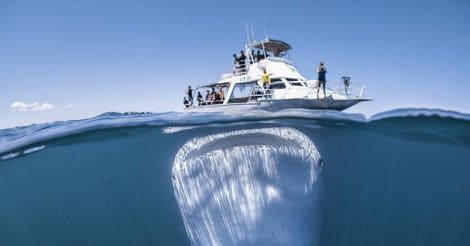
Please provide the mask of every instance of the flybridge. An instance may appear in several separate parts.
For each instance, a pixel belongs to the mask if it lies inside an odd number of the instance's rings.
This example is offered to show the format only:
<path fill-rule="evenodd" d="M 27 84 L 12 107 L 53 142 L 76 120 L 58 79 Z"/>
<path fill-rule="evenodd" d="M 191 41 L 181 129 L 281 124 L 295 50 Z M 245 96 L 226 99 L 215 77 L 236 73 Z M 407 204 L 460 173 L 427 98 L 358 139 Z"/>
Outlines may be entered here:
<path fill-rule="evenodd" d="M 265 38 L 260 41 L 256 41 L 254 34 L 253 27 L 251 23 L 245 22 L 245 26 L 247 38 L 247 52 L 249 48 L 254 49 L 259 49 L 263 51 L 264 55 L 267 55 L 267 52 L 271 52 L 274 57 L 281 57 L 285 55 L 288 50 L 292 49 L 290 45 L 283 41 L 275 39 L 268 38 L 268 36 L 265 29 Z"/>
<path fill-rule="evenodd" d="M 275 57 L 280 57 L 284 55 L 288 50 L 292 49 L 290 45 L 285 42 L 278 40 L 266 38 L 263 40 L 250 45 L 252 48 L 261 49 L 267 51 L 272 52 Z"/>
<path fill-rule="evenodd" d="M 292 49 L 289 44 L 280 40 L 270 39 L 271 38 L 266 38 L 260 41 L 253 41 L 253 43 L 246 45 L 244 55 L 246 55 L 247 61 L 251 64 L 258 62 L 264 59 L 271 58 L 274 60 L 273 58 L 281 59 L 280 61 L 291 64 L 291 62 L 282 57 L 286 56 L 289 50 Z M 247 73 L 247 69 L 245 67 L 239 68 L 241 67 L 234 67 L 234 74 L 242 75 Z"/>

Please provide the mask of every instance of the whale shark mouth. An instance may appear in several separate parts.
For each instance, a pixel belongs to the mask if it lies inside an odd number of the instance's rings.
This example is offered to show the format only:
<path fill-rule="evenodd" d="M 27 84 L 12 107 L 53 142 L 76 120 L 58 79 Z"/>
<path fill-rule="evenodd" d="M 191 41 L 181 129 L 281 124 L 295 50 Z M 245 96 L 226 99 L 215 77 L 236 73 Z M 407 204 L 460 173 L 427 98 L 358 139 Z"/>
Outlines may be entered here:
<path fill-rule="evenodd" d="M 172 171 L 172 181 L 175 195 L 184 223 L 187 234 L 193 245 L 272 244 L 311 244 L 315 242 L 313 235 L 315 198 L 312 191 L 320 169 L 321 157 L 314 144 L 306 135 L 292 128 L 280 127 L 272 128 L 253 129 L 225 132 L 192 139 L 184 144 L 179 150 L 175 158 Z"/>

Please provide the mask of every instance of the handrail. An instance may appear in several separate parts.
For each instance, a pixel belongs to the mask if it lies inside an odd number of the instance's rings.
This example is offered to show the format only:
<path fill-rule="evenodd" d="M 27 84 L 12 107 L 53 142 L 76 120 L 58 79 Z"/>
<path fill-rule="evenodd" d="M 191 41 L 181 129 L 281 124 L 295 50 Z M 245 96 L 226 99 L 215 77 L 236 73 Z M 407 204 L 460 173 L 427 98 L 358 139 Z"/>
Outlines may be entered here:
<path fill-rule="evenodd" d="M 365 88 L 365 84 L 354 83 L 350 83 L 347 85 L 342 82 L 336 82 L 338 83 L 333 83 L 334 86 L 328 86 L 326 87 L 327 95 L 329 91 L 331 95 L 332 94 L 337 94 L 350 98 L 359 98 L 363 96 Z M 308 86 L 311 88 L 307 94 L 304 96 L 307 97 L 312 94 L 316 94 L 318 87 L 314 87 Z M 327 85 L 331 84 L 328 80 L 326 83 Z"/>
<path fill-rule="evenodd" d="M 339 82 L 334 88 L 336 93 L 348 97 L 353 97 L 358 98 L 362 97 L 365 89 L 365 85 L 364 84 L 354 83 L 350 83 L 347 85 L 343 83 Z"/>
<path fill-rule="evenodd" d="M 248 68 L 248 67 L 243 68 L 245 69 L 238 68 L 234 68 L 233 71 L 233 75 L 237 76 L 238 75 L 245 75 L 247 74 L 249 69 Z"/>
<path fill-rule="evenodd" d="M 225 97 L 224 99 L 212 100 L 204 100 L 201 102 L 200 103 L 198 102 L 193 105 L 196 107 L 210 105 L 219 104 L 223 104 L 224 100 L 225 102 Z"/>
<path fill-rule="evenodd" d="M 361 98 L 364 92 L 365 85 L 356 83 L 349 83 L 349 87 L 345 87 L 344 83 L 338 83 L 335 87 L 326 87 L 327 95 L 338 94 L 344 96 L 348 98 Z M 261 98 L 265 99 L 269 99 L 273 98 L 274 93 L 275 89 L 269 89 L 269 87 L 265 87 L 257 85 L 252 87 L 248 97 L 248 101 L 255 101 Z M 190 107 L 195 107 L 211 105 L 223 104 L 225 100 L 211 100 L 209 101 L 205 101 L 200 105 L 193 105 Z M 309 90 L 303 97 L 307 98 L 311 95 L 317 95 L 318 88 L 308 86 Z M 287 95 L 293 87 L 287 87 L 282 95 L 278 98 L 275 99 L 285 99 Z M 319 94 L 323 94 L 322 90 Z"/>
<path fill-rule="evenodd" d="M 327 96 L 333 94 L 338 94 L 344 96 L 348 98 L 359 98 L 363 96 L 365 88 L 365 85 L 356 83 L 349 83 L 349 86 L 347 87 L 342 83 L 340 83 L 333 87 L 326 87 Z M 263 87 L 257 87 L 256 90 L 259 91 L 260 89 L 264 92 L 261 94 L 257 93 L 256 95 L 252 93 L 252 98 L 258 99 L 259 98 L 271 98 L 274 90 Z M 318 88 L 311 88 L 303 97 L 307 98 L 312 95 L 316 96 Z M 285 99 L 287 95 L 293 87 L 289 87 L 285 89 L 283 95 L 276 99 Z M 319 94 L 323 94 L 322 89 L 321 88 Z M 346 93 L 346 88 L 348 89 Z"/>
<path fill-rule="evenodd" d="M 266 89 L 264 87 L 257 85 L 253 87 L 252 88 L 250 92 L 250 100 L 253 99 L 257 100 L 259 98 L 264 96 L 266 91 L 265 91 Z M 262 93 L 260 93 L 258 92 L 262 91 Z"/>

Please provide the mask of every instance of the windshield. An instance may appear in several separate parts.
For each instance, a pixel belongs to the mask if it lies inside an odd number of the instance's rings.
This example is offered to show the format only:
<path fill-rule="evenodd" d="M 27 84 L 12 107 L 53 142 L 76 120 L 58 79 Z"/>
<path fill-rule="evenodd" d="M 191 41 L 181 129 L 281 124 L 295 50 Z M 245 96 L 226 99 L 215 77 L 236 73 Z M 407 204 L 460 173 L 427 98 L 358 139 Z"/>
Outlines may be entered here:
<path fill-rule="evenodd" d="M 269 87 L 269 89 L 285 89 L 286 87 L 284 83 L 273 83 L 275 84 L 271 84 Z"/>
<path fill-rule="evenodd" d="M 251 82 L 239 84 L 236 84 L 232 91 L 230 98 L 229 103 L 238 103 L 247 102 L 250 98 L 252 96 L 253 90 L 256 84 L 256 81 L 251 81 Z"/>
<path fill-rule="evenodd" d="M 301 87 L 304 85 L 300 82 L 290 82 L 290 85 L 293 86 L 297 86 Z"/>

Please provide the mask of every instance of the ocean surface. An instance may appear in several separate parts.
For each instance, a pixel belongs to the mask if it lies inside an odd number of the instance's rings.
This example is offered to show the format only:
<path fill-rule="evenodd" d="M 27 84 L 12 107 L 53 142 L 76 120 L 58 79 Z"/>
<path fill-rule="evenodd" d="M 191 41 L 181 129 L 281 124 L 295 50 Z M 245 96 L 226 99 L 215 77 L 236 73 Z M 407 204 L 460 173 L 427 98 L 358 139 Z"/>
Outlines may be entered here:
<path fill-rule="evenodd" d="M 333 111 L 288 110 L 275 113 L 249 112 L 242 114 L 202 113 L 106 113 L 89 119 L 41 124 L 0 130 L 0 245 L 331 245 L 470 245 L 470 115 L 456 112 L 432 109 L 398 109 L 369 117 Z"/>

